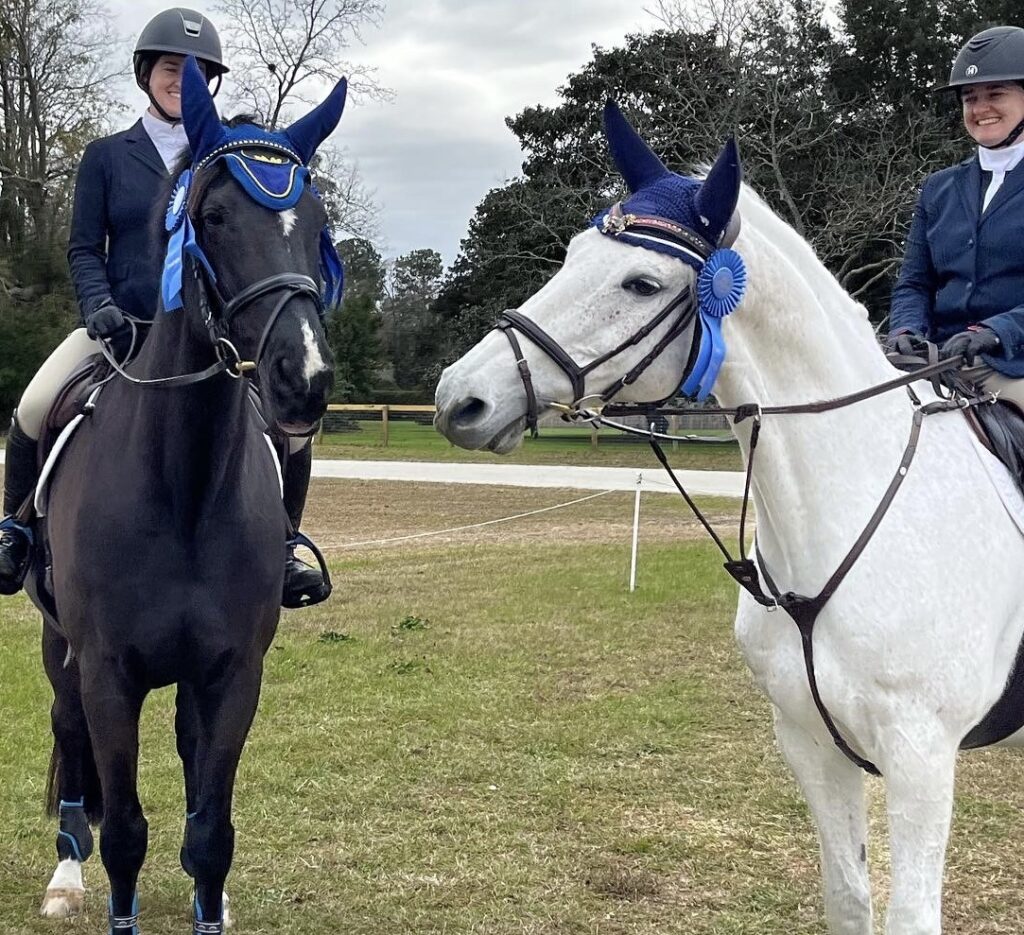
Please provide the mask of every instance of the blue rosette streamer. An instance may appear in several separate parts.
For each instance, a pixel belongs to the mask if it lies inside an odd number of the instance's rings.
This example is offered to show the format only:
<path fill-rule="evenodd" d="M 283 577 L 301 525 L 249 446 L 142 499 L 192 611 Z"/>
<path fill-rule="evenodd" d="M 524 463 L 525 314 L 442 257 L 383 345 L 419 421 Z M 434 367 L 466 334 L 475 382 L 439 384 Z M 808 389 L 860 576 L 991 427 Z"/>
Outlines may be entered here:
<path fill-rule="evenodd" d="M 701 270 L 697 279 L 698 306 L 701 326 L 701 340 L 695 363 L 679 392 L 702 402 L 710 394 L 724 360 L 726 349 L 721 330 L 721 320 L 737 308 L 745 292 L 747 277 L 745 266 L 739 254 L 727 247 L 713 253 Z"/>
<path fill-rule="evenodd" d="M 171 197 L 165 218 L 165 228 L 170 234 L 161 280 L 161 295 L 164 311 L 169 312 L 183 307 L 182 294 L 182 278 L 185 256 L 190 255 L 202 262 L 211 280 L 216 282 L 216 277 L 195 236 L 195 231 L 188 214 L 187 206 L 192 177 L 192 170 L 185 170 L 179 178 Z"/>

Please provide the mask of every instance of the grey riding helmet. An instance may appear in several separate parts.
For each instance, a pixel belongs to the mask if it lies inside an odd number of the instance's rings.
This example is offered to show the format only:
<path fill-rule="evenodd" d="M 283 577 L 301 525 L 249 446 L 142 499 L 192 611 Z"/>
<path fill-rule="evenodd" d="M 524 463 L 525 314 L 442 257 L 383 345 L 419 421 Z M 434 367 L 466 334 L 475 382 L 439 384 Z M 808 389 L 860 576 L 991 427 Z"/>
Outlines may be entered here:
<path fill-rule="evenodd" d="M 150 20 L 140 34 L 133 55 L 133 68 L 136 80 L 140 88 L 148 93 L 148 72 L 156 58 L 163 54 L 193 55 L 205 64 L 207 80 L 218 78 L 230 70 L 223 64 L 221 43 L 215 28 L 201 13 L 185 8 L 171 8 L 160 13 Z"/>
<path fill-rule="evenodd" d="M 962 47 L 953 64 L 947 84 L 935 88 L 935 92 L 954 91 L 959 95 L 967 86 L 991 83 L 1015 83 L 1024 86 L 1024 28 L 1012 26 L 997 26 L 985 30 L 975 35 Z M 1015 141 L 1024 129 L 1024 120 L 1000 143 L 985 148 L 996 149 L 1006 147 Z"/>

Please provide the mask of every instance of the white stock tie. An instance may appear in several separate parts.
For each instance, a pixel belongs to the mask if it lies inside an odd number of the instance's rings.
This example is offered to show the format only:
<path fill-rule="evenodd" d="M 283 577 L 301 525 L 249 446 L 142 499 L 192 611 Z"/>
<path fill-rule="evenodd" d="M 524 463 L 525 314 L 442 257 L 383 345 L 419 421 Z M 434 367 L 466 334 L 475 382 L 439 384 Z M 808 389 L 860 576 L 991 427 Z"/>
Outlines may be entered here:
<path fill-rule="evenodd" d="M 997 150 L 986 149 L 982 147 L 978 147 L 978 157 L 981 169 L 992 173 L 990 181 L 983 200 L 982 212 L 986 211 L 994 196 L 1002 185 L 1006 174 L 1014 169 L 1024 157 L 1024 139 L 1009 147 Z"/>

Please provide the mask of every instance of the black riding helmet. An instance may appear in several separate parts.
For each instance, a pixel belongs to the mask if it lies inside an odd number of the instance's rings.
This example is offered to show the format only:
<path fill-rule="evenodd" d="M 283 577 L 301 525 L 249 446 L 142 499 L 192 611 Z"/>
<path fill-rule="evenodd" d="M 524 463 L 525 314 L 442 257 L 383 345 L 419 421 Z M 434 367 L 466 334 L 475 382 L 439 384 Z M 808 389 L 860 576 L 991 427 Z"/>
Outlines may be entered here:
<path fill-rule="evenodd" d="M 165 119 L 174 121 L 154 100 L 149 90 L 149 73 L 159 56 L 165 54 L 193 55 L 204 64 L 208 81 L 216 79 L 213 95 L 220 89 L 221 77 L 230 70 L 223 64 L 221 43 L 214 25 L 200 13 L 186 8 L 171 8 L 158 14 L 150 20 L 139 35 L 133 55 L 133 68 L 137 84 L 149 96 L 152 103 Z"/>
<path fill-rule="evenodd" d="M 996 26 L 980 32 L 974 36 L 962 47 L 953 64 L 947 84 L 933 89 L 937 92 L 954 91 L 959 95 L 964 88 L 972 85 L 994 83 L 1011 83 L 1024 84 L 1024 28 L 1012 26 Z M 1024 129 L 1024 120 L 1011 131 L 1004 140 L 997 144 L 986 148 L 997 149 L 1008 146 L 1016 140 Z"/>

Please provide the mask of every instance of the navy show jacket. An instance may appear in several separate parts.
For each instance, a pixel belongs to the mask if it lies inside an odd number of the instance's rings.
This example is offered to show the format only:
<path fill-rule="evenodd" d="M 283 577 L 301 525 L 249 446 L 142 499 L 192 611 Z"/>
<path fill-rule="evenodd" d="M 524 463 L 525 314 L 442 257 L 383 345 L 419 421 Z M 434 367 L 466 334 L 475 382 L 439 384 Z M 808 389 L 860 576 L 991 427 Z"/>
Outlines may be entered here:
<path fill-rule="evenodd" d="M 150 321 L 156 312 L 165 246 L 160 224 L 156 222 L 157 204 L 167 192 L 169 176 L 163 161 L 140 120 L 128 129 L 92 142 L 86 148 L 77 173 L 72 221 L 67 254 L 82 320 L 110 300 L 127 313 Z"/>
<path fill-rule="evenodd" d="M 1024 162 L 1010 172 L 982 215 L 982 172 L 976 155 L 960 164 L 934 173 L 925 180 L 915 210 L 900 274 L 891 298 L 890 333 L 907 330 L 926 335 L 931 340 L 940 343 L 973 323 L 984 324 L 996 332 L 1002 345 L 996 354 L 982 355 L 987 364 L 1008 377 L 1024 377 Z"/>

